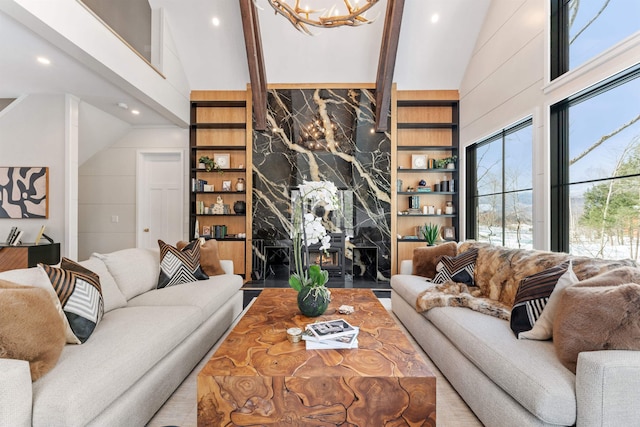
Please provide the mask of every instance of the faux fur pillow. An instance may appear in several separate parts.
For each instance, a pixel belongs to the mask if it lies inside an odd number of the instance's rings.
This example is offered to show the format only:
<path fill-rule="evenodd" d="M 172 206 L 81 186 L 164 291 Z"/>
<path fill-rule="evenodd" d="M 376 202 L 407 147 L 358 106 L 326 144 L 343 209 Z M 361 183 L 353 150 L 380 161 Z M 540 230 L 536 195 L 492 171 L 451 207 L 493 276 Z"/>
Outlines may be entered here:
<path fill-rule="evenodd" d="M 457 242 L 448 242 L 439 245 L 427 247 L 422 247 L 414 249 L 413 254 L 413 274 L 433 279 L 436 274 L 436 266 L 443 256 L 455 257 L 457 254 Z"/>
<path fill-rule="evenodd" d="M 48 291 L 41 288 L 26 286 L 0 280 L 0 358 L 19 359 L 29 361 L 32 381 L 35 381 L 54 367 L 58 360 L 66 342 L 65 331 L 65 325 Z"/>
<path fill-rule="evenodd" d="M 570 370 L 575 373 L 579 353 L 585 351 L 612 350 L 640 350 L 640 285 L 632 283 L 615 286 L 591 287 L 575 286 L 565 289 L 560 300 L 560 306 L 555 318 L 553 334 L 556 352 L 561 362 Z"/>
<path fill-rule="evenodd" d="M 200 261 L 201 267 L 204 273 L 209 276 L 225 274 L 225 272 L 221 266 L 219 257 L 218 242 L 214 239 L 208 239 L 200 247 Z M 190 242 L 179 241 L 176 246 L 180 251 Z"/>

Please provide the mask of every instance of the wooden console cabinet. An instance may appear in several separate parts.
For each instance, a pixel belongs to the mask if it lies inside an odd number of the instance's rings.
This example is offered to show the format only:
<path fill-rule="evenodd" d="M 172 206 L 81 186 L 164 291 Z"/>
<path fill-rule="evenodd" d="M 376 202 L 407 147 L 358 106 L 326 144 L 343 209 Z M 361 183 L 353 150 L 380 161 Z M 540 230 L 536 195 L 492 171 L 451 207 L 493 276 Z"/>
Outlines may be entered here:
<path fill-rule="evenodd" d="M 52 244 L 43 244 L 39 245 L 31 244 L 25 244 L 17 246 L 12 246 L 0 245 L 0 272 L 10 270 L 23 268 L 34 267 L 39 263 L 50 264 L 57 264 L 60 260 L 60 243 L 54 243 Z"/>

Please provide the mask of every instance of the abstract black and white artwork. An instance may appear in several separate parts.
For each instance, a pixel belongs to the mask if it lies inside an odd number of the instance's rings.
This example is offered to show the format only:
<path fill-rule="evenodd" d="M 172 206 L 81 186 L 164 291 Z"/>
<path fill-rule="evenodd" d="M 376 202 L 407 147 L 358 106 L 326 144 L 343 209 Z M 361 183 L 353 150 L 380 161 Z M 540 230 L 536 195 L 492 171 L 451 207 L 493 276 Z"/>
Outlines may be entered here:
<path fill-rule="evenodd" d="M 0 167 L 0 218 L 48 218 L 48 168 L 44 167 Z"/>

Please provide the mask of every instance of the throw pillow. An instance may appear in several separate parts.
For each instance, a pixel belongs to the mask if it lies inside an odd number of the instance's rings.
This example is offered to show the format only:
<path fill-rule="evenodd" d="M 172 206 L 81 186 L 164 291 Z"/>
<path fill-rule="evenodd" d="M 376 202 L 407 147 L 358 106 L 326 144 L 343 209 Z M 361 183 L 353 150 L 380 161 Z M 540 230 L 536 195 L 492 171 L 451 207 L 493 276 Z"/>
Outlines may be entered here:
<path fill-rule="evenodd" d="M 566 289 L 562 294 L 553 329 L 554 346 L 557 354 L 562 364 L 575 373 L 579 353 L 585 351 L 614 350 L 640 350 L 640 285 L 632 283 L 613 286 L 607 286 L 597 287 L 576 285 Z"/>
<path fill-rule="evenodd" d="M 478 252 L 478 249 L 471 249 L 454 257 L 448 256 L 443 256 L 436 266 L 436 274 L 433 280 L 433 283 L 440 284 L 450 281 L 458 283 L 462 283 L 468 286 L 475 286 L 474 276 L 475 264 Z"/>
<path fill-rule="evenodd" d="M 200 244 L 200 264 L 204 273 L 209 276 L 213 276 L 225 274 L 225 272 L 221 265 L 217 240 L 213 239 L 209 239 Z M 181 241 L 176 244 L 177 249 L 181 250 L 190 243 L 188 242 Z"/>
<path fill-rule="evenodd" d="M 208 277 L 202 270 L 200 264 L 200 245 L 198 239 L 191 242 L 181 250 L 180 250 L 160 240 L 157 241 L 160 247 L 160 271 L 157 288 L 162 288 L 195 281 L 208 279 Z"/>
<path fill-rule="evenodd" d="M 553 325 L 562 291 L 566 288 L 577 283 L 578 279 L 573 271 L 571 261 L 569 261 L 569 265 L 565 273 L 560 277 L 555 285 L 541 314 L 529 331 L 521 332 L 518 336 L 519 339 L 545 340 L 551 339 L 553 334 Z"/>
<path fill-rule="evenodd" d="M 0 358 L 6 358 L 24 360 L 29 362 L 32 381 L 35 381 L 55 366 L 66 342 L 65 333 L 65 326 L 48 291 L 42 288 L 28 286 L 0 280 L 0 336 Z"/>
<path fill-rule="evenodd" d="M 99 278 L 97 274 L 68 259 L 63 257 L 59 268 L 43 264 L 39 264 L 47 274 L 60 301 L 72 331 L 80 343 L 84 343 L 91 335 L 102 318 L 104 311 L 104 305 Z"/>
<path fill-rule="evenodd" d="M 457 242 L 448 242 L 439 245 L 427 247 L 420 247 L 413 250 L 413 274 L 429 278 L 434 278 L 436 271 L 436 266 L 443 256 L 455 257 L 457 254 Z"/>
<path fill-rule="evenodd" d="M 567 271 L 571 261 L 566 261 L 560 264 L 524 278 L 521 282 L 517 291 L 512 309 L 510 323 L 511 327 L 517 338 L 521 332 L 528 331 L 532 329 L 536 321 L 541 315 L 557 282 Z"/>
<path fill-rule="evenodd" d="M 8 281 L 17 284 L 36 287 L 45 289 L 49 293 L 50 297 L 56 308 L 65 326 L 66 340 L 67 343 L 76 344 L 80 343 L 73 333 L 69 326 L 68 321 L 58 297 L 52 286 L 48 274 L 40 267 L 31 267 L 33 268 L 10 270 L 0 273 L 0 280 Z"/>

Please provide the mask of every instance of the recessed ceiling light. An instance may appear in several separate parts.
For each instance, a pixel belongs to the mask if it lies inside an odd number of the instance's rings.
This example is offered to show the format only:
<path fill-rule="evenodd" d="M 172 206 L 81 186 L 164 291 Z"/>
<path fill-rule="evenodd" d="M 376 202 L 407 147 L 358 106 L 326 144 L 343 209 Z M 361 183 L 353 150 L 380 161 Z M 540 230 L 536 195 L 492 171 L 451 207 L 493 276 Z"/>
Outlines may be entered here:
<path fill-rule="evenodd" d="M 438 22 L 440 17 L 439 18 L 439 14 L 435 13 L 437 14 L 433 14 L 431 18 L 431 22 L 433 23 L 437 23 Z"/>
<path fill-rule="evenodd" d="M 126 110 L 129 108 L 127 104 L 124 102 L 118 102 L 117 105 L 119 108 Z"/>
<path fill-rule="evenodd" d="M 49 65 L 51 62 L 48 58 L 40 56 L 41 57 L 37 57 L 37 61 L 42 64 L 45 65 Z"/>
<path fill-rule="evenodd" d="M 220 25 L 220 19 L 217 17 L 213 17 L 212 20 L 212 24 L 217 27 L 218 26 Z"/>
<path fill-rule="evenodd" d="M 139 115 L 140 113 L 140 111 L 135 109 L 133 109 L 132 108 L 131 113 L 135 115 Z"/>

